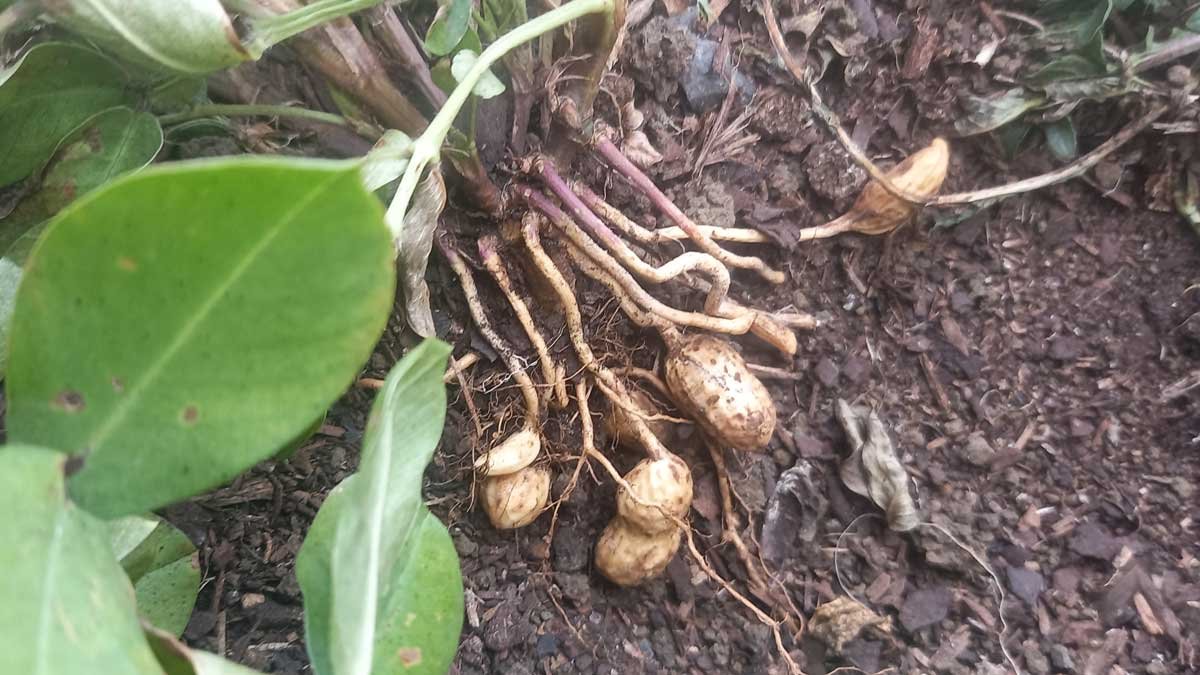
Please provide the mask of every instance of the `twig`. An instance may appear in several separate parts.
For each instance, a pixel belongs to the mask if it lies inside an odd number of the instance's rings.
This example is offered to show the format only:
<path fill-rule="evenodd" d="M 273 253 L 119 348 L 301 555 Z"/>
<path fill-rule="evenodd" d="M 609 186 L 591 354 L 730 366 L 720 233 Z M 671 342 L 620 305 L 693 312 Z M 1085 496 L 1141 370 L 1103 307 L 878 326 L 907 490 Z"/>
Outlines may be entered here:
<path fill-rule="evenodd" d="M 537 353 L 545 381 L 551 388 L 559 408 L 565 407 L 568 402 L 565 382 L 561 378 L 544 339 L 539 331 L 525 302 L 515 291 L 504 266 L 496 250 L 497 242 L 493 236 L 487 236 L 478 240 L 478 249 L 485 268 L 490 272 L 508 301 Z"/>

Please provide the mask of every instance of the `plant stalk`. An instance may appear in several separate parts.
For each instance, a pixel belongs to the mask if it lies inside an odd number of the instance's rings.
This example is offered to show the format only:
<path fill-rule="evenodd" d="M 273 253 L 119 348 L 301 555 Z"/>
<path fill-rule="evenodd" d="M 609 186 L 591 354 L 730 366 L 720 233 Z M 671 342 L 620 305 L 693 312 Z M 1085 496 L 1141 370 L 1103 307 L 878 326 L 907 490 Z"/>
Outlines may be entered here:
<path fill-rule="evenodd" d="M 455 120 L 480 79 L 493 64 L 514 48 L 574 20 L 586 15 L 612 11 L 614 0 L 573 0 L 508 32 L 485 49 L 428 126 L 413 143 L 411 159 L 394 198 L 389 207 L 388 222 L 400 225 L 425 168 L 440 158 L 441 147 Z M 399 232 L 393 232 L 394 237 L 399 237 Z"/>
<path fill-rule="evenodd" d="M 286 105 L 246 104 L 204 104 L 179 112 L 158 116 L 159 123 L 164 126 L 168 126 L 195 119 L 216 116 L 243 117 L 260 116 L 297 118 L 347 128 L 359 133 L 365 132 L 361 126 L 344 117 L 331 113 Z M 371 134 L 367 136 L 378 139 L 379 133 Z"/>

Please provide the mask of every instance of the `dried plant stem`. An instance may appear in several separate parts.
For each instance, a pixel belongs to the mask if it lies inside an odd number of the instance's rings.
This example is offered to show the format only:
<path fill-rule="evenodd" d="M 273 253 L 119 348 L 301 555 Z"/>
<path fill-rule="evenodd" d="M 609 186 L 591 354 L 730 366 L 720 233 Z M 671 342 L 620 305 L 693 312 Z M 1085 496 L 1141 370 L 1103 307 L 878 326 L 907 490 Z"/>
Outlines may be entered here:
<path fill-rule="evenodd" d="M 540 366 L 546 383 L 552 388 L 553 396 L 558 408 L 564 408 L 568 403 L 565 381 L 550 354 L 546 342 L 534 322 L 528 307 L 524 301 L 515 291 L 507 272 L 496 250 L 497 243 L 494 237 L 489 236 L 479 240 L 478 249 L 484 266 L 493 277 L 508 301 L 538 355 Z"/>
<path fill-rule="evenodd" d="M 645 245 L 673 242 L 690 239 L 681 228 L 674 226 L 658 229 L 648 229 L 626 216 L 618 209 L 607 202 L 584 184 L 576 181 L 570 184 L 573 191 L 590 209 L 624 234 Z M 698 225 L 699 230 L 714 240 L 729 241 L 741 243 L 770 243 L 769 237 L 759 231 L 747 228 L 730 228 Z"/>
<path fill-rule="evenodd" d="M 557 296 L 564 313 L 570 338 L 583 366 L 590 371 L 613 403 L 626 411 L 635 413 L 639 410 L 631 401 L 623 382 L 610 370 L 599 363 L 587 342 L 583 330 L 583 323 L 577 302 L 566 280 L 542 247 L 537 229 L 539 220 L 530 213 L 524 220 L 522 231 L 524 241 L 531 254 L 533 261 Z M 641 418 L 634 414 L 629 420 L 641 445 L 651 459 L 661 459 L 670 454 Z"/>
<path fill-rule="evenodd" d="M 376 36 L 385 53 L 401 68 L 406 76 L 420 91 L 423 97 L 435 108 L 439 108 L 445 103 L 446 95 L 434 82 L 428 65 L 422 53 L 397 15 L 393 6 L 386 5 L 372 8 L 366 11 L 365 15 L 372 33 Z"/>
<path fill-rule="evenodd" d="M 583 202 L 560 175 L 548 159 L 542 158 L 535 161 L 535 166 L 546 184 L 578 222 L 582 224 L 620 263 L 643 279 L 660 284 L 671 280 L 683 273 L 695 270 L 705 275 L 711 283 L 705 302 L 705 312 L 714 314 L 727 294 L 730 284 L 729 270 L 709 254 L 692 252 L 684 253 L 659 267 L 655 267 L 645 262 Z"/>
<path fill-rule="evenodd" d="M 659 209 L 681 228 L 700 249 L 730 267 L 754 270 L 770 283 L 775 284 L 782 283 L 785 278 L 782 272 L 770 268 L 760 258 L 735 254 L 720 247 L 712 238 L 707 235 L 685 214 L 635 165 L 607 138 L 600 136 L 595 141 L 594 147 L 609 166 L 619 173 L 644 194 Z"/>
<path fill-rule="evenodd" d="M 890 194 L 910 204 L 927 207 L 949 207 L 997 199 L 1033 191 L 1060 183 L 1082 175 L 1149 126 L 1170 109 L 1167 104 L 1159 104 L 1130 122 L 1113 136 L 1093 150 L 1060 169 L 1026 179 L 994 187 L 928 197 L 913 194 L 896 186 L 853 140 L 832 110 L 825 105 L 814 83 L 808 78 L 803 66 L 793 57 L 787 46 L 775 15 L 771 0 L 761 0 L 760 4 L 769 34 L 777 52 L 795 79 L 806 88 L 813 109 L 831 130 L 853 160 Z M 836 220 L 822 227 L 831 227 L 828 233 L 820 232 L 821 228 L 810 228 L 819 231 L 801 240 L 833 235 L 843 231 L 844 222 L 832 228 Z"/>
<path fill-rule="evenodd" d="M 748 332 L 755 319 L 752 314 L 730 318 L 713 317 L 703 314 L 675 309 L 657 300 L 641 287 L 629 272 L 584 233 L 580 227 L 564 212 L 539 191 L 526 186 L 518 186 L 517 194 L 544 215 L 577 246 L 582 250 L 607 273 L 611 275 L 640 306 L 676 324 L 722 333 L 739 335 Z"/>
<path fill-rule="evenodd" d="M 450 266 L 459 278 L 470 313 L 480 333 L 501 358 L 518 384 L 525 402 L 525 423 L 527 428 L 536 431 L 540 428 L 540 416 L 538 395 L 531 379 L 523 369 L 510 345 L 494 330 L 484 310 L 471 272 L 457 251 L 450 244 L 439 237 L 434 237 L 438 247 Z"/>

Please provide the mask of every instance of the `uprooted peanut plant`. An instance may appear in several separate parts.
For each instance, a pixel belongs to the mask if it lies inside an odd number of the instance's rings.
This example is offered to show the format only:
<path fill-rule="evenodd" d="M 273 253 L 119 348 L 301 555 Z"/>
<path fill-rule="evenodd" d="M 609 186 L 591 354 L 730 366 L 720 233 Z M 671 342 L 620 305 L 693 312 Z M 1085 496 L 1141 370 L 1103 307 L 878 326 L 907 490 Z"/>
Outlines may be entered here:
<path fill-rule="evenodd" d="M 596 537 L 595 566 L 617 585 L 636 585 L 662 572 L 684 540 L 702 568 L 778 634 L 787 609 L 764 612 L 713 571 L 695 549 L 686 519 L 692 500 L 691 470 L 666 442 L 671 408 L 701 429 L 720 473 L 724 448 L 753 453 L 766 447 L 778 424 L 775 405 L 732 341 L 747 335 L 788 356 L 797 349 L 795 331 L 818 328 L 810 315 L 748 306 L 729 297 L 735 273 L 781 284 L 784 274 L 749 252 L 769 240 L 751 229 L 700 226 L 644 172 L 647 140 L 594 115 L 592 105 L 625 21 L 624 0 L 573 0 L 530 19 L 521 1 L 449 2 L 439 9 L 420 48 L 389 4 L 371 0 L 144 0 L 0 1 L 0 31 L 12 52 L 0 80 L 0 182 L 6 207 L 0 225 L 0 327 L 9 344 L 4 360 L 9 446 L 0 451 L 5 508 L 3 564 L 0 665 L 5 672 L 236 673 L 242 669 L 177 643 L 200 584 L 195 549 L 152 511 L 225 483 L 256 463 L 297 447 L 358 372 L 384 328 L 399 275 L 405 324 L 419 336 L 434 337 L 424 270 L 434 247 L 457 275 L 476 326 L 521 387 L 522 422 L 478 458 L 481 504 L 496 528 L 523 528 L 549 508 L 552 477 L 541 433 L 549 408 L 577 407 L 584 459 L 601 463 L 619 489 L 613 521 Z M 310 657 L 318 673 L 441 672 L 453 657 L 462 615 L 461 581 L 448 535 L 420 501 L 420 476 L 442 427 L 444 348 L 430 340 L 396 365 L 376 400 L 358 472 L 328 495 L 297 559 Z M 234 130 L 229 117 L 274 117 L 295 128 L 332 130 L 376 143 L 363 160 L 241 159 L 171 162 L 172 146 Z M 939 138 L 870 184 L 848 214 L 802 233 L 801 241 L 848 232 L 886 234 L 914 216 L 916 199 L 934 196 L 946 175 L 950 147 Z M 593 347 L 575 294 L 576 271 L 613 296 L 629 320 L 662 338 L 662 373 L 640 371 Z M 247 98 L 227 70 L 285 42 L 295 58 L 322 78 L 337 114 Z M 491 69 L 501 62 L 518 104 L 512 135 L 513 181 L 501 188 L 484 169 L 473 139 L 477 102 L 505 88 Z M 655 229 L 635 221 L 571 171 L 586 153 L 646 198 L 672 225 Z M 521 289 L 544 287 L 563 315 L 576 364 L 554 357 Z M 489 215 L 494 225 L 473 241 L 437 225 L 447 197 L 441 162 L 466 208 Z M 590 394 L 599 390 L 608 434 L 646 457 L 622 477 L 594 442 Z M 540 386 L 490 321 L 516 319 L 534 349 Z M 652 292 L 671 284 L 703 298 L 699 312 L 670 305 Z M 524 140 L 533 112 L 545 109 L 550 135 L 527 153 Z M 282 149 L 283 138 L 239 128 L 243 144 L 266 152 Z M 485 308 L 476 281 L 484 269 L 506 302 Z M 400 67 L 409 87 L 399 88 L 380 64 L 384 58 Z M 728 537 L 740 545 L 723 475 Z M 756 562 L 744 555 L 752 580 L 765 585 Z M 576 21 L 570 41 L 556 30 Z"/>

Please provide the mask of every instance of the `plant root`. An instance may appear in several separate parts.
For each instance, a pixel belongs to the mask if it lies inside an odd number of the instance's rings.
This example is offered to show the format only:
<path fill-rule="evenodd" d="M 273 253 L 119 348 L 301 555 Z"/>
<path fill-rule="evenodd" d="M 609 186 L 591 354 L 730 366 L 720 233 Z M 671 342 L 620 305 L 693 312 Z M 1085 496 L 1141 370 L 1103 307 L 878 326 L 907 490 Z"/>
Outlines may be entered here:
<path fill-rule="evenodd" d="M 541 245 L 538 229 L 538 218 L 530 212 L 524 220 L 522 230 L 523 238 L 535 264 L 557 296 L 564 312 L 570 338 L 582 365 L 594 375 L 598 384 L 615 405 L 631 413 L 630 420 L 638 440 L 649 457 L 655 460 L 663 458 L 670 454 L 645 423 L 637 414 L 638 409 L 631 401 L 624 385 L 616 375 L 597 360 L 584 336 L 582 319 L 577 302 L 568 284 Z"/>
<path fill-rule="evenodd" d="M 651 230 L 637 223 L 606 201 L 585 185 L 577 181 L 572 181 L 570 186 L 577 196 L 594 212 L 626 235 L 645 245 L 670 243 L 689 239 L 688 233 L 676 226 Z M 727 241 L 739 243 L 770 243 L 771 239 L 761 232 L 748 228 L 731 228 L 696 225 L 699 230 L 714 240 Z"/>
<path fill-rule="evenodd" d="M 493 277 L 508 301 L 538 355 L 540 366 L 546 383 L 552 388 L 553 394 L 551 401 L 556 402 L 556 408 L 565 408 L 568 403 L 566 387 L 563 369 L 556 365 L 550 354 L 544 338 L 536 326 L 526 303 L 515 291 L 507 272 L 497 252 L 497 242 L 494 237 L 488 236 L 478 240 L 478 249 L 484 266 Z"/>
<path fill-rule="evenodd" d="M 569 211 L 620 263 L 643 279 L 660 284 L 671 280 L 686 272 L 698 271 L 704 274 L 711 284 L 704 305 L 706 314 L 715 315 L 728 293 L 730 285 L 730 275 L 727 268 L 709 254 L 691 252 L 685 253 L 657 268 L 645 262 L 584 203 L 576 193 L 558 173 L 549 159 L 539 158 L 533 162 L 543 180 Z"/>
<path fill-rule="evenodd" d="M 730 267 L 754 270 L 770 283 L 779 284 L 785 280 L 784 274 L 767 266 L 760 258 L 735 254 L 719 246 L 711 237 L 706 234 L 663 193 L 641 170 L 622 154 L 612 141 L 601 135 L 594 140 L 594 147 L 607 164 L 624 177 L 647 197 L 655 206 L 669 217 L 704 252 Z"/>
<path fill-rule="evenodd" d="M 446 241 L 440 237 L 435 237 L 438 248 L 460 280 L 470 313 L 480 333 L 489 344 L 499 355 L 518 384 L 525 402 L 525 426 L 536 433 L 540 427 L 540 416 L 539 399 L 531 379 L 523 369 L 511 347 L 493 328 L 484 310 L 471 272 L 457 251 Z"/>
<path fill-rule="evenodd" d="M 676 324 L 698 328 L 709 331 L 737 335 L 744 334 L 750 330 L 755 318 L 752 313 L 732 318 L 723 318 L 675 309 L 660 302 L 643 289 L 628 271 L 586 235 L 572 219 L 539 191 L 528 186 L 518 186 L 517 193 L 528 203 L 543 214 L 577 246 L 617 281 L 626 292 L 641 306 Z"/>

